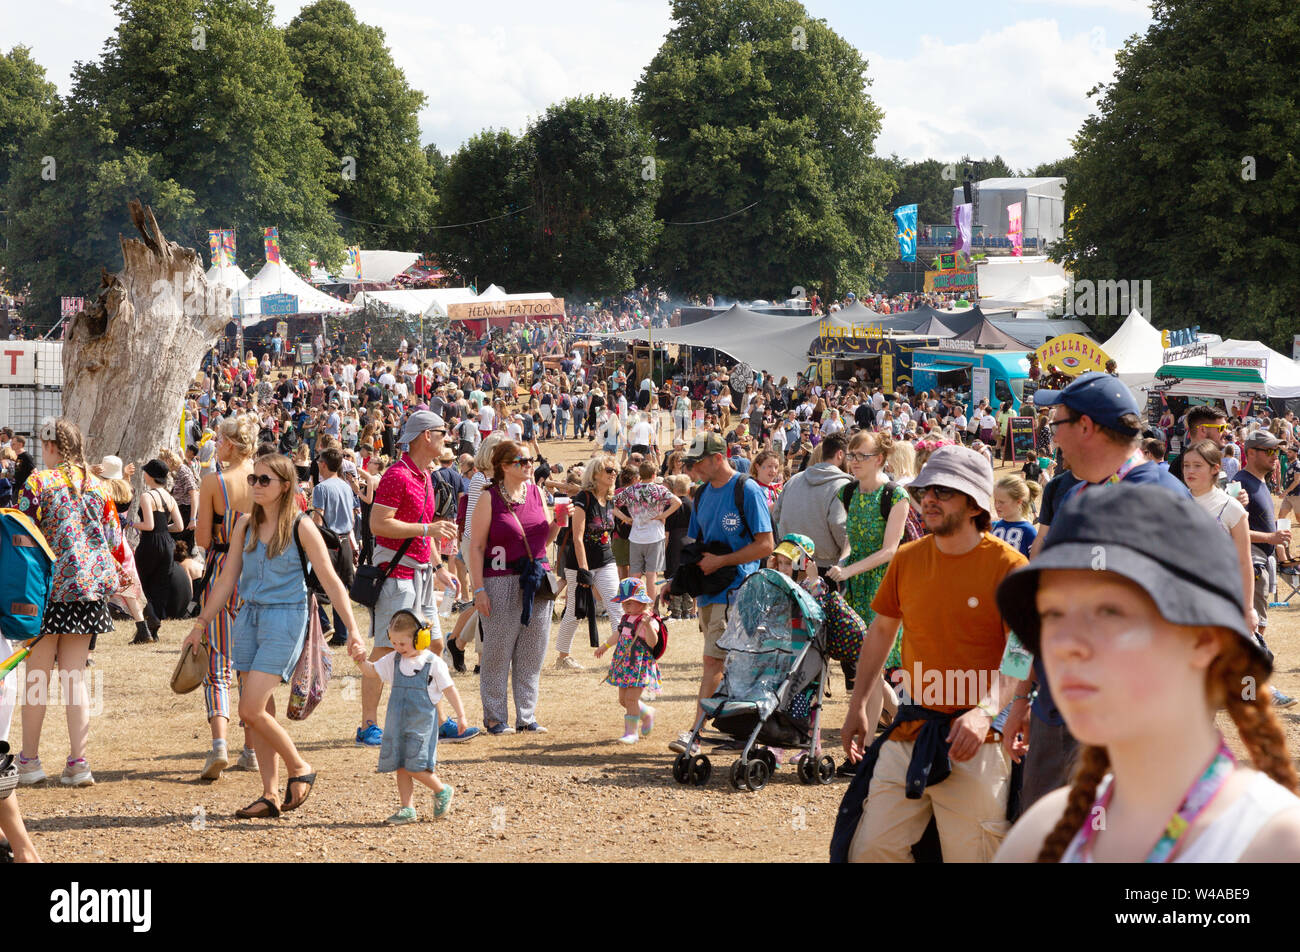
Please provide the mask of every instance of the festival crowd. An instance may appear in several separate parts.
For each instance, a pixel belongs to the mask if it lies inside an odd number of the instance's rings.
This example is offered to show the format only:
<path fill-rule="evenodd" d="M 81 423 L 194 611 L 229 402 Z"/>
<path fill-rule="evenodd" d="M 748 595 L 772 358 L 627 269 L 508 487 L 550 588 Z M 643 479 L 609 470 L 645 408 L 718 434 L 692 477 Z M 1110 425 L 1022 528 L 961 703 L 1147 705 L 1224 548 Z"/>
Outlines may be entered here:
<path fill-rule="evenodd" d="M 272 691 L 290 678 L 313 637 L 346 651 L 363 671 L 353 742 L 379 750 L 378 770 L 395 774 L 399 805 L 389 824 L 416 822 L 415 784 L 429 788 L 435 818 L 449 813 L 455 790 L 437 774 L 437 745 L 547 729 L 543 668 L 574 671 L 605 662 L 622 712 L 610 735 L 631 746 L 653 734 L 668 620 L 692 619 L 701 634 L 697 721 L 668 729 L 670 751 L 690 761 L 707 742 L 698 721 L 728 672 L 727 625 L 737 592 L 759 569 L 772 569 L 817 598 L 843 601 L 865 633 L 826 690 L 849 698 L 840 734 L 847 783 L 831 857 L 854 861 L 1294 860 L 1300 850 L 1298 783 L 1274 709 L 1296 703 L 1273 688 L 1243 694 L 1243 678 L 1265 686 L 1273 661 L 1265 636 L 1277 581 L 1299 577 L 1286 515 L 1300 509 L 1300 432 L 1294 415 L 1259 406 L 1167 408 L 1152 421 L 1113 372 L 1070 376 L 1034 365 L 1024 406 L 975 399 L 968 389 L 886 392 L 864 362 L 833 383 L 748 372 L 684 355 L 647 373 L 628 361 L 594 359 L 589 336 L 668 316 L 666 301 L 646 293 L 555 325 L 527 323 L 481 341 L 440 329 L 423 350 L 403 340 L 392 358 L 317 339 L 313 364 L 293 365 L 284 342 L 206 362 L 186 400 L 184 449 L 148 460 L 84 459 L 84 435 L 65 419 L 42 426 L 40 469 L 20 436 L 2 432 L 0 495 L 38 525 L 56 556 L 55 581 L 25 674 L 29 687 L 58 667 L 74 687 L 65 705 L 71 743 L 60 783 L 92 786 L 90 724 L 80 678 L 115 616 L 135 622 L 134 645 L 155 642 L 162 619 L 195 618 L 183 647 L 202 659 L 203 712 L 212 738 L 202 778 L 240 769 L 259 774 L 260 795 L 237 815 L 268 819 L 305 806 L 317 774 L 276 714 Z M 48 779 L 40 757 L 45 694 L 26 690 L 16 768 L 19 787 Z M 0 825 L 17 859 L 37 856 L 12 796 L 0 801 Z M 1226 707 L 1252 763 L 1238 763 L 1213 720 Z M 19 693 L 13 676 L 0 697 L 0 737 L 7 736 Z M 932 302 L 879 296 L 863 302 L 883 312 Z M 1033 420 L 1031 447 L 1015 445 L 1011 420 Z M 458 689 L 472 673 L 480 694 L 475 712 Z M 370 622 L 360 625 L 351 608 L 365 588 Z M 564 466 L 557 455 L 577 442 L 585 462 Z M 1100 805 L 1112 819 L 1102 831 L 1086 821 Z M 774 763 L 807 755 L 774 748 Z M 981 688 L 953 696 L 977 672 Z M 595 651 L 574 649 L 580 628 Z"/>

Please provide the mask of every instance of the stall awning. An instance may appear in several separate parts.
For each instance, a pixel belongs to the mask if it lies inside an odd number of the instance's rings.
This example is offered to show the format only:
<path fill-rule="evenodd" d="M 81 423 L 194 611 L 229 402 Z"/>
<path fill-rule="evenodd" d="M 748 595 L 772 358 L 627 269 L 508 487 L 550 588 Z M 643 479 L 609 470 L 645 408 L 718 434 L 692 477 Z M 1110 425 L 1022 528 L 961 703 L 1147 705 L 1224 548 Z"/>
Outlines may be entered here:
<path fill-rule="evenodd" d="M 1166 364 L 1156 372 L 1156 389 L 1167 395 L 1208 397 L 1234 401 L 1242 397 L 1263 395 L 1265 391 L 1264 378 L 1257 369 L 1247 368 L 1197 366 L 1182 364 Z"/>

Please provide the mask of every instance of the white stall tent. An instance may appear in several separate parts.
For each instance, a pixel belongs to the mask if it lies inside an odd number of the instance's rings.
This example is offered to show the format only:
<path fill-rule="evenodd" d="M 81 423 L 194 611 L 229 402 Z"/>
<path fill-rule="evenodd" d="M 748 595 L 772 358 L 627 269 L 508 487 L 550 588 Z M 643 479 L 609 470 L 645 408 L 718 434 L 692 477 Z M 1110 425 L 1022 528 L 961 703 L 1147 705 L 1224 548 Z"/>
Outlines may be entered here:
<path fill-rule="evenodd" d="M 1112 359 L 1116 360 L 1120 379 L 1141 403 L 1145 403 L 1145 392 L 1151 388 L 1155 381 L 1156 375 L 1163 363 L 1163 349 L 1161 332 L 1152 326 L 1138 310 L 1134 309 L 1111 337 L 1103 343 L 1101 349 Z"/>
<path fill-rule="evenodd" d="M 326 314 L 349 313 L 357 310 L 356 306 L 312 287 L 282 262 L 267 262 L 244 288 L 239 291 L 232 303 L 235 314 L 241 317 L 244 326 L 250 326 L 272 317 L 261 313 L 261 298 L 270 295 L 288 294 L 297 297 L 297 314 Z"/>
<path fill-rule="evenodd" d="M 1255 361 L 1264 360 L 1263 372 L 1266 396 L 1271 399 L 1286 399 L 1300 397 L 1300 366 L 1292 359 L 1268 347 L 1261 342 L 1227 339 L 1209 345 L 1207 354 L 1188 358 L 1165 366 L 1172 369 L 1181 366 L 1208 367 L 1249 368 Z"/>
<path fill-rule="evenodd" d="M 206 273 L 206 277 L 209 283 L 225 286 L 237 294 L 250 283 L 249 277 L 236 265 L 231 265 L 220 267 L 214 264 Z"/>

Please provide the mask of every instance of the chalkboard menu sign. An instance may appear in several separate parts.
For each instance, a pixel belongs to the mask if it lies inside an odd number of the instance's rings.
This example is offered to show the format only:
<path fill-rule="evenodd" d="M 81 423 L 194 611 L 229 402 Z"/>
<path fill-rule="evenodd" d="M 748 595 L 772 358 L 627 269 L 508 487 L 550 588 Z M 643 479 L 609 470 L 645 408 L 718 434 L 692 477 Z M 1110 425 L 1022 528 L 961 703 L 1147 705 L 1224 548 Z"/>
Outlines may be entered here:
<path fill-rule="evenodd" d="M 1035 442 L 1034 421 L 1032 417 L 1013 417 L 1010 421 L 1010 430 L 1013 446 L 1013 457 L 1016 462 L 1023 461 L 1037 457 Z"/>

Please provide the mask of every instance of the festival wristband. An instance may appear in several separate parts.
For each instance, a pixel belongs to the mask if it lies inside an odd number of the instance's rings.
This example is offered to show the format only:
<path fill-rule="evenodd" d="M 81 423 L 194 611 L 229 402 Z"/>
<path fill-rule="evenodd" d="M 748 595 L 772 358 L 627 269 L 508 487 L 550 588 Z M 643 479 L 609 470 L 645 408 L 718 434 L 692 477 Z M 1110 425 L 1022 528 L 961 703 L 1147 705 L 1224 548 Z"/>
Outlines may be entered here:
<path fill-rule="evenodd" d="M 474 590 L 473 594 L 477 595 L 477 594 L 485 592 L 485 587 L 481 587 Z"/>

